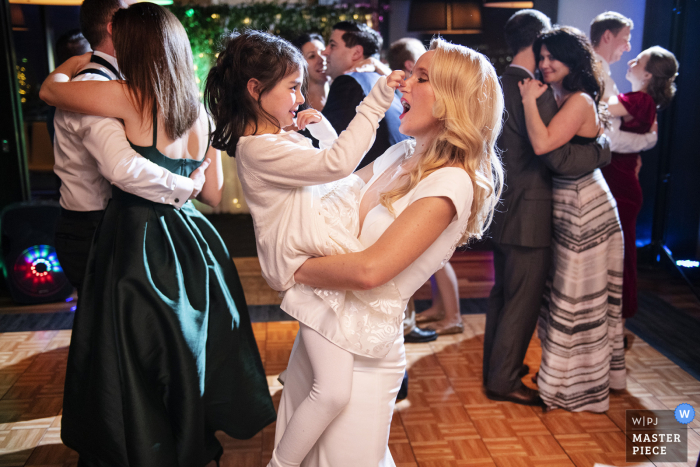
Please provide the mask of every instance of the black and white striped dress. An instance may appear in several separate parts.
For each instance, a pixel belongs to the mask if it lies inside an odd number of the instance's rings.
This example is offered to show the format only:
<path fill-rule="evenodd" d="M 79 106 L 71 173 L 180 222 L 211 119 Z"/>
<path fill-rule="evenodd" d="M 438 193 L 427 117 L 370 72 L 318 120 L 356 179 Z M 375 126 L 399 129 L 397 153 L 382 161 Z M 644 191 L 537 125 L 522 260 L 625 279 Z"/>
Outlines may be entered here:
<path fill-rule="evenodd" d="M 538 325 L 538 335 L 541 341 L 542 357 L 537 382 L 541 396 L 548 408 L 561 408 L 571 411 L 604 412 L 609 408 L 609 389 L 625 389 L 626 383 L 621 306 L 623 260 L 623 238 L 615 201 L 600 171 L 596 170 L 579 177 L 553 177 L 553 262 L 546 288 Z M 591 138 L 576 137 L 570 142 L 580 144 L 592 142 Z"/>

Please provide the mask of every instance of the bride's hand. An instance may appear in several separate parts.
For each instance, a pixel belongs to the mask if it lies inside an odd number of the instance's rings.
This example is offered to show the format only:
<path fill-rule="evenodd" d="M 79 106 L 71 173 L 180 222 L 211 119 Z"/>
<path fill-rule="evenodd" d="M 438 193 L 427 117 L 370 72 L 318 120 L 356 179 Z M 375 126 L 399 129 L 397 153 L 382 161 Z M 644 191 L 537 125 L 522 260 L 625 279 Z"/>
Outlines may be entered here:
<path fill-rule="evenodd" d="M 529 99 L 535 100 L 541 96 L 547 90 L 548 86 L 538 80 L 530 79 L 528 78 L 518 83 L 521 95 L 521 98 L 523 102 Z"/>

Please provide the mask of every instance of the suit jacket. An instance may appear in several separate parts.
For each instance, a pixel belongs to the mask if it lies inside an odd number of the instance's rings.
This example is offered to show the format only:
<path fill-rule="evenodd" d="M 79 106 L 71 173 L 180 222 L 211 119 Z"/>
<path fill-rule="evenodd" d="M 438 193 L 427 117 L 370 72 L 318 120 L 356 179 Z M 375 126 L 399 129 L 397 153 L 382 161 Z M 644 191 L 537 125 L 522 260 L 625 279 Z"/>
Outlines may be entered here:
<path fill-rule="evenodd" d="M 509 66 L 501 78 L 507 116 L 497 145 L 501 149 L 505 173 L 505 185 L 501 203 L 497 209 L 490 229 L 493 242 L 535 248 L 549 247 L 552 234 L 552 172 L 562 175 L 575 176 L 584 174 L 609 163 L 611 155 L 607 137 L 600 137 L 597 144 L 581 145 L 567 144 L 545 155 L 537 156 L 529 141 L 518 82 L 531 76 L 526 71 L 517 67 Z M 551 88 L 537 100 L 538 109 L 544 123 L 548 125 L 558 110 Z"/>
<path fill-rule="evenodd" d="M 322 113 L 335 129 L 338 134 L 345 130 L 356 114 L 356 108 L 369 93 L 380 77 L 377 72 L 354 72 L 339 76 L 333 81 Z M 360 163 L 358 169 L 367 165 L 381 155 L 390 147 L 399 142 L 408 138 L 400 133 L 398 129 L 400 124 L 399 116 L 404 112 L 399 98 L 396 96 L 385 116 L 381 121 L 377 130 L 375 142 Z"/>

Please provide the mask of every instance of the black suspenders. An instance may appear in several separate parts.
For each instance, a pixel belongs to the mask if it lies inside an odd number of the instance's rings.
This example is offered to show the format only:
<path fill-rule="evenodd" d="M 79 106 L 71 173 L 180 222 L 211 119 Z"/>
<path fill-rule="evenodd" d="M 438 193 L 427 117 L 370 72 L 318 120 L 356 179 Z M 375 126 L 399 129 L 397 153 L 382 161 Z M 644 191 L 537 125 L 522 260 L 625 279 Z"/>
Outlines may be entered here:
<path fill-rule="evenodd" d="M 91 63 L 95 63 L 106 68 L 111 72 L 112 72 L 117 79 L 120 77 L 120 73 L 115 69 L 113 65 L 103 58 L 93 54 L 90 61 Z M 97 74 L 102 76 L 110 80 L 114 79 L 105 72 L 97 68 L 86 68 L 77 73 L 76 76 L 86 74 Z"/>

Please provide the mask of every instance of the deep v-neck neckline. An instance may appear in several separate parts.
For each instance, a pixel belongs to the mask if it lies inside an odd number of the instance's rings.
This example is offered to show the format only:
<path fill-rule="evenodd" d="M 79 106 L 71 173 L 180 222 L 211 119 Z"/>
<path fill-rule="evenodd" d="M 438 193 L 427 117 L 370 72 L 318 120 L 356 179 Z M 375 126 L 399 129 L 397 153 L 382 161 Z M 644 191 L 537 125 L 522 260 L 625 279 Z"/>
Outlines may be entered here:
<path fill-rule="evenodd" d="M 359 220 L 359 237 L 363 236 L 362 235 L 363 229 L 365 225 L 367 219 L 374 210 L 380 206 L 382 206 L 381 201 L 374 206 L 366 212 L 364 218 L 360 219 Z M 361 192 L 361 196 L 360 200 L 362 200 L 362 196 L 365 194 Z"/>
<path fill-rule="evenodd" d="M 361 212 L 362 202 L 365 195 L 370 188 L 401 159 L 406 157 L 406 153 L 402 153 L 401 155 L 391 162 L 390 166 L 378 174 L 374 173 L 372 177 L 360 191 L 360 205 L 359 209 Z M 363 218 L 359 218 L 359 236 L 361 236 L 367 219 L 373 211 L 375 211 L 378 207 L 383 206 L 380 201 L 376 203 L 372 208 L 368 209 Z M 394 172 L 401 166 L 400 162 L 399 165 L 393 168 Z"/>

